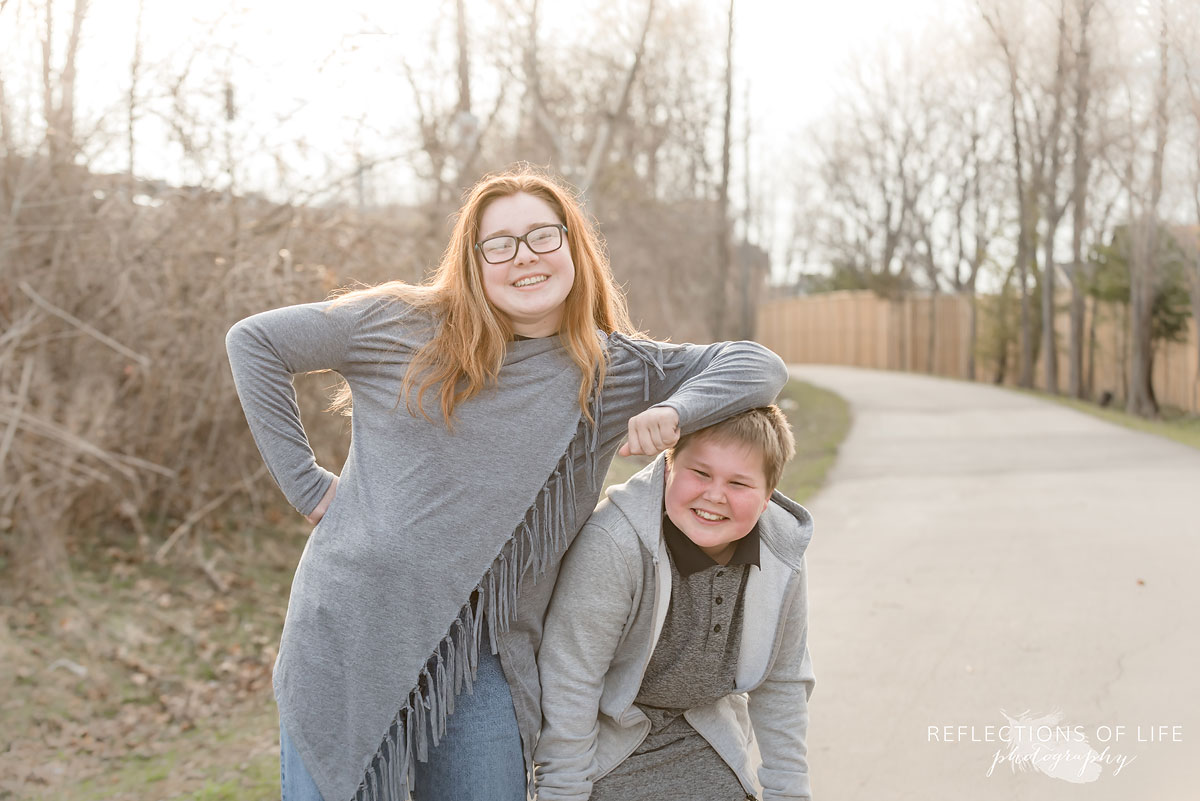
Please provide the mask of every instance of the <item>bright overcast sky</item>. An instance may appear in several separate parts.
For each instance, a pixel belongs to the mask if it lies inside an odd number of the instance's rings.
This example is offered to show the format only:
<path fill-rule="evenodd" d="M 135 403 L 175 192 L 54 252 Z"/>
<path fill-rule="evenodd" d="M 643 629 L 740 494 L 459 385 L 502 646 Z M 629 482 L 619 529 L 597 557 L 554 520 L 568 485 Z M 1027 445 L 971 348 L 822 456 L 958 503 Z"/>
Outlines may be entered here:
<path fill-rule="evenodd" d="M 397 131 L 413 130 L 411 95 L 399 67 L 401 50 L 418 57 L 428 46 L 428 31 L 436 15 L 452 13 L 453 1 L 399 2 L 392 0 L 340 0 L 320 3 L 291 0 L 222 0 L 201 4 L 144 0 L 143 37 L 146 64 L 172 63 L 174 73 L 198 42 L 213 42 L 199 58 L 229 65 L 235 78 L 240 119 L 253 128 L 255 115 L 262 118 L 256 129 L 264 152 L 282 151 L 292 160 L 308 158 L 314 173 L 329 158 L 343 164 L 356 145 L 374 157 L 404 147 L 394 140 Z M 870 52 L 881 39 L 915 33 L 932 17 L 965 8 L 969 0 L 798 0 L 735 0 L 735 93 L 740 106 L 747 82 L 755 148 L 751 156 L 755 173 L 771 175 L 773 166 L 786 167 L 806 123 L 819 117 L 834 99 L 839 68 L 851 56 Z M 122 126 L 138 0 L 91 0 L 81 52 L 77 99 L 83 120 L 109 113 L 111 138 L 100 137 L 96 151 L 114 154 L 95 167 L 116 172 L 125 168 Z M 32 0 L 11 0 L 0 16 L 0 51 L 16 45 L 0 62 L 5 71 L 8 97 L 18 119 L 38 118 L 39 93 L 19 84 L 9 59 L 23 49 L 25 65 L 37 65 L 39 44 L 27 35 L 14 42 L 12 27 L 22 16 L 26 33 L 36 9 Z M 167 138 L 152 118 L 140 122 L 138 174 L 179 182 L 179 153 L 151 144 Z M 583 16 L 578 1 L 541 0 L 546 34 Z M 58 37 L 65 36 L 71 3 L 59 0 Z M 722 26 L 727 0 L 710 0 L 714 23 Z M 486 0 L 466 0 L 469 13 L 491 13 Z M 288 129 L 276 131 L 272 120 L 291 113 Z M 147 86 L 166 83 L 166 77 L 152 74 L 143 79 Z M 389 32 L 385 37 L 368 33 L 372 28 Z M 305 141 L 304 149 L 294 146 L 299 134 Z M 219 18 L 219 35 L 208 33 Z M 495 76 L 474 76 L 484 84 Z M 742 123 L 735 120 L 735 133 L 741 135 Z"/>

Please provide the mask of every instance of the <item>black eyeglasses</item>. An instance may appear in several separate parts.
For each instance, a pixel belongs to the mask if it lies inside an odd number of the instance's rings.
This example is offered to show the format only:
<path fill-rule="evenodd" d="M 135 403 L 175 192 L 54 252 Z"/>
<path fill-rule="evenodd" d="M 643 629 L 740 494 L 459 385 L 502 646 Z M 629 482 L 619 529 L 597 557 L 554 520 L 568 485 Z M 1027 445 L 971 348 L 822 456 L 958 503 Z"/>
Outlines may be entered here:
<path fill-rule="evenodd" d="M 524 242 L 532 253 L 541 255 L 558 250 L 563 245 L 563 235 L 567 230 L 566 226 L 561 224 L 553 224 L 532 229 L 522 236 L 502 235 L 491 237 L 474 245 L 488 264 L 497 264 L 511 260 L 516 256 L 520 243 Z"/>

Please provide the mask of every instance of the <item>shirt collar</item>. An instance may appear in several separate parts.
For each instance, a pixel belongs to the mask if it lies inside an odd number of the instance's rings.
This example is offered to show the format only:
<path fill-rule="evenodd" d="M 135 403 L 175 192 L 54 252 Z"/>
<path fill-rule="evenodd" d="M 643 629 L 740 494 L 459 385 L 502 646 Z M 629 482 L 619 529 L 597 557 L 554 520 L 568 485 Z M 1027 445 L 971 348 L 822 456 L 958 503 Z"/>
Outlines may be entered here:
<path fill-rule="evenodd" d="M 694 543 L 678 528 L 664 511 L 662 517 L 664 539 L 676 567 L 682 578 L 719 564 Z M 739 540 L 728 566 L 741 565 L 759 565 L 760 547 L 759 523 L 757 521 L 750 532 Z"/>

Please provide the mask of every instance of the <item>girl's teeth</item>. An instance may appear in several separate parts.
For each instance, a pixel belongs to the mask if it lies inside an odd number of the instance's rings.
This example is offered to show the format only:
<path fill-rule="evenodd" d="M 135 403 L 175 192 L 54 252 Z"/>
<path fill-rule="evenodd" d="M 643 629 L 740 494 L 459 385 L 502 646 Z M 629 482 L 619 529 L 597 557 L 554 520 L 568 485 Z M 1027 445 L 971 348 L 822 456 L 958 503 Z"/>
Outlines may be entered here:
<path fill-rule="evenodd" d="M 547 280 L 547 276 L 534 276 L 518 281 L 513 285 L 517 287 L 522 287 L 540 283 Z"/>

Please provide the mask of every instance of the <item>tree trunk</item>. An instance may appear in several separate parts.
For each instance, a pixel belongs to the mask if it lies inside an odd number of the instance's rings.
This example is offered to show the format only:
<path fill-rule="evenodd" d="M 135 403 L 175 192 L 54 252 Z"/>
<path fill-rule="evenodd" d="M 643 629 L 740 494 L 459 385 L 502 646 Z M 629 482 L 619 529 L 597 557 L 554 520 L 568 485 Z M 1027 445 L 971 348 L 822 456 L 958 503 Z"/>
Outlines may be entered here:
<path fill-rule="evenodd" d="M 14 149 L 14 143 L 9 115 L 3 75 L 0 75 L 0 146 L 4 151 L 5 168 L 4 175 L 0 176 L 0 180 L 7 182 L 12 173 L 11 165 L 15 156 Z"/>
<path fill-rule="evenodd" d="M 1011 296 L 1009 291 L 1014 275 L 1017 271 L 1015 265 L 1007 271 L 1004 284 L 996 300 L 998 333 L 997 337 L 999 344 L 996 369 L 993 379 L 993 384 L 1000 385 L 1004 383 L 1007 375 L 1009 345 L 1011 338 L 1009 326 L 1009 319 Z"/>
<path fill-rule="evenodd" d="M 1083 377 L 1083 342 L 1085 309 L 1083 237 L 1087 219 L 1087 189 L 1089 177 L 1090 155 L 1087 151 L 1088 107 L 1090 96 L 1090 55 L 1088 29 L 1093 0 L 1079 0 L 1079 48 L 1076 60 L 1072 205 L 1072 264 L 1069 276 L 1071 292 L 1068 368 L 1068 395 L 1077 398 L 1086 397 Z"/>
<path fill-rule="evenodd" d="M 525 79 L 518 130 L 517 148 L 523 159 L 536 162 L 541 160 L 537 154 L 538 133 L 540 126 L 538 119 L 541 106 L 540 67 L 538 62 L 539 0 L 533 0 L 524 37 L 523 70 Z"/>
<path fill-rule="evenodd" d="M 46 13 L 45 37 L 42 43 L 43 110 L 47 125 L 48 156 L 52 168 L 61 176 L 63 172 L 73 161 L 77 146 L 74 135 L 74 92 L 76 73 L 76 58 L 79 46 L 83 22 L 88 8 L 88 0 L 75 0 L 71 29 L 64 58 L 64 65 L 58 79 L 58 103 L 54 102 L 54 81 L 52 76 L 53 0 L 46 0 Z"/>
<path fill-rule="evenodd" d="M 128 94 L 127 117 L 127 136 L 128 164 L 127 181 L 130 193 L 133 193 L 135 182 L 135 147 L 136 143 L 135 130 L 135 124 L 137 117 L 137 87 L 141 71 L 142 49 L 142 27 L 144 11 L 144 0 L 138 0 L 134 37 L 134 50 L 130 68 L 130 86 Z"/>
<path fill-rule="evenodd" d="M 466 21 L 465 0 L 456 0 L 456 39 L 458 51 L 458 85 L 459 93 L 457 109 L 460 114 L 471 114 L 471 101 L 469 55 L 469 46 Z"/>
<path fill-rule="evenodd" d="M 744 120 L 743 150 L 744 198 L 743 220 L 741 238 L 744 246 L 740 251 L 740 278 L 741 322 L 738 335 L 741 340 L 751 340 L 754 336 L 755 324 L 753 299 L 755 294 L 752 290 L 754 283 L 758 280 L 757 271 L 750 257 L 749 249 L 750 232 L 752 217 L 752 200 L 750 160 L 751 156 L 750 140 L 751 130 L 751 120 L 749 102 L 749 83 L 745 85 L 743 108 Z"/>
<path fill-rule="evenodd" d="M 929 300 L 927 348 L 926 352 L 927 364 L 927 373 L 932 375 L 937 373 L 935 366 L 937 335 L 936 324 L 937 326 L 937 312 L 936 308 L 938 296 L 936 287 L 930 296 Z"/>
<path fill-rule="evenodd" d="M 1067 33 L 1066 26 L 1066 0 L 1060 0 L 1056 70 L 1053 87 L 1054 97 L 1052 118 L 1047 136 L 1050 149 L 1050 167 L 1043 186 L 1046 228 L 1046 236 L 1043 246 L 1042 317 L 1042 346 L 1045 390 L 1056 395 L 1059 390 L 1058 374 L 1056 318 L 1056 290 L 1057 280 L 1054 247 L 1058 225 L 1065 209 L 1058 202 L 1058 188 L 1062 154 L 1060 138 L 1065 102 Z"/>
<path fill-rule="evenodd" d="M 713 295 L 714 299 L 711 334 L 714 340 L 723 339 L 725 330 L 730 268 L 729 182 L 731 158 L 732 78 L 732 64 L 734 0 L 730 0 L 728 14 L 725 80 L 725 104 L 723 133 L 722 166 L 716 213 L 716 238 L 717 272 Z"/>
<path fill-rule="evenodd" d="M 1149 200 L 1141 217 L 1132 227 L 1133 238 L 1130 265 L 1130 369 L 1126 407 L 1128 412 L 1145 417 L 1157 417 L 1158 407 L 1152 386 L 1154 349 L 1153 334 L 1153 304 L 1158 282 L 1158 209 L 1163 189 L 1163 173 L 1168 123 L 1168 81 L 1169 57 L 1167 16 L 1165 2 L 1160 7 L 1162 16 L 1159 44 L 1160 67 L 1155 100 L 1155 148 L 1151 167 Z"/>
<path fill-rule="evenodd" d="M 84 18 L 88 7 L 88 0 L 76 0 L 72 18 L 72 26 L 67 48 L 61 80 L 60 117 L 63 128 L 62 134 L 72 151 L 72 156 L 75 147 L 74 138 L 74 91 L 76 75 L 76 61 Z"/>
<path fill-rule="evenodd" d="M 967 378 L 972 381 L 977 380 L 976 354 L 978 321 L 978 300 L 973 279 L 968 285 L 969 318 L 967 344 Z"/>
<path fill-rule="evenodd" d="M 1033 343 L 1028 278 L 1031 253 L 1034 246 L 1032 240 L 1032 199 L 1027 191 L 1024 174 L 1023 153 L 1017 108 L 1019 92 L 1015 65 L 1010 64 L 1010 110 L 1019 221 L 1019 233 L 1016 263 L 1020 304 L 1019 338 L 1020 350 L 1019 385 L 1030 389 L 1033 385 Z"/>
<path fill-rule="evenodd" d="M 54 88 L 52 75 L 53 39 L 53 0 L 46 0 L 44 37 L 41 43 L 42 63 L 42 87 L 43 115 L 47 127 L 46 138 L 49 162 L 52 166 L 58 162 L 61 147 L 59 143 L 59 126 L 54 101 Z"/>
<path fill-rule="evenodd" d="M 1011 139 L 1014 161 L 1014 185 L 1017 197 L 1019 231 L 1017 253 L 1014 266 L 1017 273 L 1020 308 L 1019 334 L 1020 346 L 1019 385 L 1026 388 L 1032 387 L 1034 368 L 1033 339 L 1028 282 L 1030 264 L 1035 246 L 1033 240 L 1036 217 L 1033 208 L 1040 194 L 1040 186 L 1036 180 L 1037 168 L 1029 171 L 1034 175 L 1027 184 L 1025 173 L 1025 154 L 1023 150 L 1018 109 L 1021 97 L 1016 56 L 998 17 L 992 18 L 984 11 L 984 20 L 994 34 L 1003 53 L 1008 74 Z"/>
<path fill-rule="evenodd" d="M 1131 271 L 1129 337 L 1129 370 L 1126 409 L 1129 413 L 1145 417 L 1155 417 L 1158 412 L 1152 387 L 1153 367 L 1153 326 L 1152 319 L 1157 267 L 1156 258 L 1158 227 L 1152 211 L 1148 212 L 1132 226 L 1133 234 L 1130 265 Z"/>
<path fill-rule="evenodd" d="M 458 98 L 454 125 L 455 135 L 453 143 L 456 163 L 455 176 L 453 184 L 456 190 L 462 190 L 474 181 L 474 164 L 479 154 L 482 135 L 480 122 L 472 110 L 470 71 L 470 51 L 465 0 L 456 0 L 456 44 L 458 52 Z"/>
<path fill-rule="evenodd" d="M 1058 220 L 1048 220 L 1047 234 L 1043 247 L 1042 315 L 1042 343 L 1045 391 L 1057 395 L 1059 391 L 1057 360 L 1056 311 L 1055 295 L 1056 291 L 1056 268 L 1053 251 L 1053 241 L 1057 228 Z"/>
<path fill-rule="evenodd" d="M 1200 235 L 1196 236 L 1187 252 L 1189 257 L 1188 283 L 1190 304 L 1192 315 L 1192 326 L 1200 342 Z M 1193 393 L 1200 382 L 1200 347 L 1197 351 L 1196 375 L 1193 384 Z M 1200 216 L 1200 202 L 1198 202 L 1198 216 Z M 1192 404 L 1195 408 L 1195 397 Z"/>
<path fill-rule="evenodd" d="M 1096 329 L 1096 320 L 1099 309 L 1098 301 L 1093 297 L 1091 304 L 1092 308 L 1088 328 L 1086 372 L 1084 391 L 1084 398 L 1095 398 L 1095 371 Z"/>
<path fill-rule="evenodd" d="M 1033 384 L 1034 361 L 1031 310 L 1028 283 L 1030 253 L 1033 247 L 1030 239 L 1029 224 L 1023 208 L 1021 214 L 1022 221 L 1018 244 L 1017 263 L 1018 290 L 1020 294 L 1019 323 L 1019 350 L 1020 354 L 1019 383 L 1021 387 L 1031 388 Z M 1022 200 L 1023 207 L 1027 204 Z"/>

